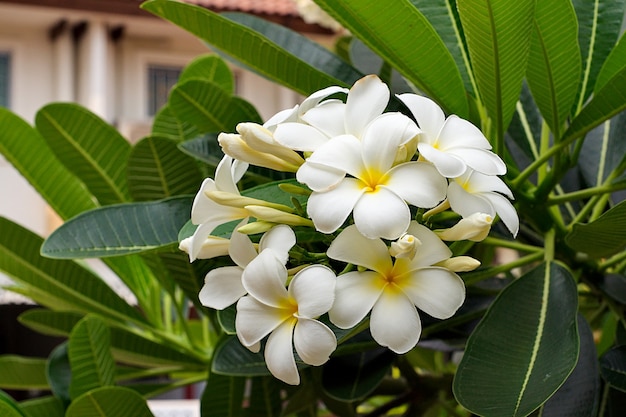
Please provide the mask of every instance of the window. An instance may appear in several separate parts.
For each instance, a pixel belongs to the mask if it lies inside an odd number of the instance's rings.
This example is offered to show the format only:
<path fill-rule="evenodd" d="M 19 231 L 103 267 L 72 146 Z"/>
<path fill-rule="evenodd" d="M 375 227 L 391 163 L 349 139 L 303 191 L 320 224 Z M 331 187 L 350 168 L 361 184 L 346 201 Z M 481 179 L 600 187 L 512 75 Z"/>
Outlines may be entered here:
<path fill-rule="evenodd" d="M 11 57 L 8 52 L 0 52 L 0 107 L 10 107 L 10 73 L 11 63 L 10 59 Z"/>
<path fill-rule="evenodd" d="M 181 67 L 170 66 L 150 65 L 148 68 L 148 112 L 150 116 L 155 115 L 161 107 L 167 103 L 168 95 L 171 89 L 176 83 L 182 71 Z"/>

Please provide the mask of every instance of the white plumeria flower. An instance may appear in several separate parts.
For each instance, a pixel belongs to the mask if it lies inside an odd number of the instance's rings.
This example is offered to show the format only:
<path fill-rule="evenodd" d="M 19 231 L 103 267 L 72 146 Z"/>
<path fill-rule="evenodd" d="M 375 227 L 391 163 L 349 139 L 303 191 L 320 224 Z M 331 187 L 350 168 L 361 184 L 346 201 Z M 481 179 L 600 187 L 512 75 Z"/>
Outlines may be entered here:
<path fill-rule="evenodd" d="M 370 329 L 372 336 L 376 342 L 400 354 L 408 352 L 417 344 L 421 333 L 421 321 L 416 307 L 439 320 L 451 317 L 463 303 L 465 298 L 465 287 L 460 277 L 448 269 L 433 265 L 450 258 L 452 252 L 434 233 L 422 225 L 412 222 L 408 232 L 422 242 L 413 258 L 396 258 L 394 263 L 385 244 L 381 239 L 369 239 L 361 235 L 353 224 L 343 230 L 330 246 L 327 254 L 330 258 L 367 268 L 367 271 L 351 271 L 338 277 L 335 294 L 335 302 L 329 313 L 330 321 L 341 328 L 348 329 L 353 327 L 363 320 L 370 311 Z"/>
<path fill-rule="evenodd" d="M 199 294 L 199 299 L 202 305 L 219 310 L 223 309 L 233 304 L 247 293 L 242 283 L 242 274 L 249 263 L 264 251 L 272 251 L 275 257 L 285 265 L 288 259 L 288 252 L 296 243 L 295 234 L 291 228 L 285 225 L 277 225 L 264 234 L 259 241 L 258 250 L 247 235 L 233 231 L 230 241 L 228 253 L 236 265 L 217 268 L 212 270 L 206 275 L 204 284 Z"/>
<path fill-rule="evenodd" d="M 425 97 L 410 93 L 398 95 L 398 98 L 407 106 L 415 118 L 422 132 L 419 137 L 418 148 L 420 156 L 433 163 L 442 175 L 448 178 L 453 178 L 462 175 L 468 167 L 488 175 L 501 175 L 506 173 L 506 166 L 498 155 L 490 151 L 491 146 L 480 130 L 470 122 L 453 115 L 446 119 L 443 111 L 435 102 Z"/>
<path fill-rule="evenodd" d="M 519 230 L 519 219 L 516 211 L 513 205 L 506 197 L 510 199 L 514 199 L 512 192 L 500 178 L 496 176 L 485 175 L 470 169 L 461 176 L 456 178 L 450 182 L 447 195 L 451 209 L 466 219 L 476 213 L 483 213 L 493 217 L 498 214 L 505 225 L 512 235 L 516 236 Z"/>
<path fill-rule="evenodd" d="M 216 257 L 223 256 L 228 254 L 228 249 L 230 244 L 230 240 L 225 238 L 214 236 L 207 236 L 205 240 L 199 245 L 199 250 L 196 246 L 194 253 L 195 255 L 195 259 L 208 259 Z M 189 254 L 191 253 L 191 247 L 193 235 L 182 240 L 179 244 L 179 249 Z"/>
<path fill-rule="evenodd" d="M 316 170 L 298 170 L 297 179 L 313 190 L 307 205 L 307 211 L 317 230 L 326 233 L 334 233 L 343 223 L 352 211 L 354 222 L 361 233 L 370 238 L 396 239 L 407 231 L 411 217 L 407 203 L 424 208 L 434 207 L 445 198 L 447 182 L 430 163 L 411 161 L 394 165 L 398 148 L 419 134 L 419 130 L 413 121 L 399 113 L 385 113 L 374 120 L 365 129 L 360 140 L 352 135 L 344 135 L 333 138 L 315 151 L 306 162 Z"/>
<path fill-rule="evenodd" d="M 263 251 L 249 263 L 243 274 L 243 284 L 249 295 L 240 298 L 237 304 L 236 327 L 237 334 L 241 343 L 253 352 L 258 352 L 260 348 L 260 341 L 269 334 L 264 353 L 266 364 L 271 373 L 280 380 L 293 385 L 299 384 L 300 379 L 293 352 L 294 347 L 302 361 L 310 365 L 319 366 L 326 362 L 337 345 L 335 335 L 327 326 L 316 319 L 330 309 L 333 303 L 336 277 L 332 270 L 322 265 L 314 265 L 304 268 L 295 275 L 287 288 L 284 287 L 289 276 L 284 264 L 270 251 Z"/>
<path fill-rule="evenodd" d="M 307 152 L 312 152 L 331 139 L 335 137 L 348 134 L 360 138 L 369 122 L 382 114 L 387 105 L 390 95 L 388 87 L 375 75 L 369 75 L 357 81 L 350 90 L 345 103 L 339 100 L 327 100 L 306 109 L 302 109 L 298 120 L 289 120 L 294 122 L 277 124 L 274 136 L 277 141 L 292 149 Z M 313 96 L 323 98 L 329 95 L 341 91 L 336 86 L 329 89 L 322 90 Z"/>
<path fill-rule="evenodd" d="M 457 224 L 450 228 L 436 231 L 437 235 L 443 240 L 448 241 L 471 240 L 472 241 L 479 242 L 483 240 L 488 236 L 493 220 L 493 216 L 485 213 L 474 213 L 469 216 L 461 219 Z"/>
<path fill-rule="evenodd" d="M 194 199 L 191 211 L 191 220 L 193 224 L 199 225 L 190 239 L 183 247 L 188 248 L 189 257 L 192 262 L 201 254 L 202 248 L 206 246 L 207 239 L 216 227 L 229 221 L 244 219 L 249 216 L 248 212 L 244 209 L 230 206 L 220 205 L 205 195 L 206 191 L 223 191 L 239 195 L 236 183 L 241 179 L 248 167 L 247 163 L 235 160 L 226 154 L 217 166 L 214 180 L 210 178 L 205 179 Z"/>

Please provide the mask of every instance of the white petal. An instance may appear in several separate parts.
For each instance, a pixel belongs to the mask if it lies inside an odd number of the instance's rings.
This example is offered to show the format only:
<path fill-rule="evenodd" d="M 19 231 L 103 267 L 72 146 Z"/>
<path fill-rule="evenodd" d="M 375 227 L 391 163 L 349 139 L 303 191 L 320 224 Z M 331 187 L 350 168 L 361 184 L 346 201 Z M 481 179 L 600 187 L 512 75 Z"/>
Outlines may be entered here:
<path fill-rule="evenodd" d="M 495 192 L 501 193 L 513 200 L 513 196 L 511 190 L 506 185 L 502 179 L 493 175 L 487 175 L 474 171 L 470 171 L 462 177 L 458 179 L 459 184 L 466 183 L 467 189 L 472 193 Z"/>
<path fill-rule="evenodd" d="M 508 199 L 496 193 L 487 193 L 486 196 L 494 207 L 497 213 L 514 238 L 516 236 L 519 230 L 519 217 L 514 207 Z"/>
<path fill-rule="evenodd" d="M 343 329 L 348 329 L 353 327 L 363 320 L 373 306 L 383 290 L 386 282 L 378 273 L 371 271 L 363 272 L 349 272 L 337 278 L 335 297 L 335 301 L 329 313 L 330 322 Z"/>
<path fill-rule="evenodd" d="M 243 176 L 246 172 L 249 166 L 250 165 L 246 162 L 239 160 L 235 160 L 232 165 L 231 169 L 233 181 L 235 184 L 240 181 Z M 239 193 L 237 189 L 236 193 Z"/>
<path fill-rule="evenodd" d="M 405 353 L 412 349 L 418 342 L 421 332 L 421 323 L 416 308 L 406 295 L 396 288 L 392 286 L 388 286 L 373 307 L 370 319 L 370 329 L 372 336 L 377 343 L 390 349 L 399 354 Z"/>
<path fill-rule="evenodd" d="M 232 193 L 239 194 L 237 187 L 233 178 L 233 158 L 227 155 L 225 155 L 220 162 L 217 167 L 215 173 L 215 182 L 217 190 L 224 191 Z"/>
<path fill-rule="evenodd" d="M 444 260 L 452 256 L 452 253 L 448 246 L 433 232 L 428 228 L 413 221 L 410 226 L 408 232 L 420 240 L 421 244 L 418 248 L 415 256 L 411 261 L 411 267 L 415 269 L 420 267 L 429 266 Z"/>
<path fill-rule="evenodd" d="M 238 225 L 231 235 L 229 250 L 229 255 L 234 262 L 241 268 L 245 268 L 258 254 L 256 249 L 249 237 L 245 234 L 237 232 L 237 229 L 241 226 L 247 223 L 247 219 Z"/>
<path fill-rule="evenodd" d="M 403 278 L 402 282 L 398 284 L 404 292 L 419 309 L 436 318 L 441 319 L 445 319 L 451 317 L 463 303 L 465 298 L 465 287 L 463 282 L 459 276 L 452 272 L 444 268 L 436 267 L 431 267 L 414 271 L 411 275 Z"/>
<path fill-rule="evenodd" d="M 192 235 L 187 242 L 189 251 L 190 261 L 192 262 L 196 259 L 200 257 L 201 252 L 204 250 L 207 243 L 211 238 L 210 234 L 216 227 L 225 222 L 232 219 L 227 219 L 225 220 L 217 220 L 204 223 L 198 226 Z"/>
<path fill-rule="evenodd" d="M 236 331 L 239 339 L 244 346 L 251 347 L 255 345 L 287 319 L 291 317 L 289 313 L 285 310 L 269 307 L 248 295 L 240 298 L 237 304 L 237 312 L 235 320 Z"/>
<path fill-rule="evenodd" d="M 381 186 L 374 192 L 365 192 L 355 204 L 353 214 L 355 224 L 360 232 L 367 237 L 372 238 L 381 237 L 387 239 L 396 239 L 406 232 L 410 222 L 411 218 L 410 210 L 402 198 L 401 198 L 389 188 Z"/>
<path fill-rule="evenodd" d="M 290 284 L 288 292 L 296 301 L 298 305 L 298 317 L 314 319 L 328 312 L 334 301 L 334 294 L 336 277 L 334 273 L 330 268 L 320 265 L 312 265 L 303 269 L 296 274 Z"/>
<path fill-rule="evenodd" d="M 243 270 L 239 267 L 233 266 L 228 267 L 222 267 L 211 270 L 205 277 L 205 282 L 199 293 L 199 299 L 202 305 L 219 310 L 221 310 L 233 304 L 242 297 L 246 295 L 246 291 L 242 284 L 241 279 Z"/>
<path fill-rule="evenodd" d="M 359 181 L 352 178 L 346 178 L 334 188 L 325 192 L 313 192 L 309 198 L 307 205 L 307 213 L 314 223 L 317 230 L 323 233 L 332 233 L 338 229 L 345 221 L 364 191 L 360 186 Z"/>
<path fill-rule="evenodd" d="M 230 242 L 229 239 L 211 236 L 209 236 L 203 241 L 205 242 L 198 243 L 199 248 L 196 248 L 193 259 L 190 255 L 190 262 L 196 259 L 209 259 L 220 256 L 228 255 L 229 246 Z M 182 240 L 179 245 L 179 249 L 188 253 L 191 255 L 191 246 L 193 238 L 189 237 Z"/>
<path fill-rule="evenodd" d="M 345 119 L 346 132 L 354 135 L 360 137 L 365 126 L 372 120 L 383 112 L 388 103 L 390 94 L 387 86 L 375 75 L 368 75 L 357 81 L 350 90 L 346 103 L 346 112 Z"/>
<path fill-rule="evenodd" d="M 443 150 L 460 146 L 462 147 L 486 149 L 491 149 L 491 145 L 480 130 L 470 122 L 452 114 L 445 122 L 439 134 L 438 143 Z"/>
<path fill-rule="evenodd" d="M 394 191 L 399 196 L 410 204 L 422 208 L 430 208 L 436 206 L 445 198 L 447 189 L 447 182 L 432 165 L 424 162 L 408 162 L 393 167 L 388 173 L 387 187 Z"/>
<path fill-rule="evenodd" d="M 463 159 L 458 157 L 455 155 L 435 148 L 429 144 L 425 143 L 419 143 L 418 148 L 420 155 L 435 166 L 441 175 L 448 178 L 454 178 L 463 174 L 466 170 L 467 166 Z"/>
<path fill-rule="evenodd" d="M 297 181 L 308 186 L 312 191 L 326 191 L 335 186 L 344 179 L 346 172 L 338 169 L 305 161 L 299 168 L 296 174 Z"/>
<path fill-rule="evenodd" d="M 453 155 L 463 160 L 466 164 L 477 172 L 489 175 L 502 175 L 506 173 L 506 165 L 498 155 L 488 150 L 462 147 L 458 147 L 446 151 L 447 154 Z M 461 175 L 447 176 L 448 177 L 455 177 Z"/>
<path fill-rule="evenodd" d="M 344 135 L 333 138 L 317 149 L 307 160 L 313 163 L 330 167 L 343 171 L 357 177 L 366 169 L 362 159 L 362 142 L 352 135 Z"/>
<path fill-rule="evenodd" d="M 265 122 L 263 126 L 272 132 L 276 127 L 276 126 L 282 123 L 295 122 L 297 121 L 298 115 L 299 106 L 297 105 L 292 108 L 283 110 L 277 113 Z"/>
<path fill-rule="evenodd" d="M 300 318 L 296 324 L 293 338 L 296 351 L 304 363 L 315 366 L 321 365 L 328 361 L 331 353 L 336 349 L 337 345 L 336 338 L 334 334 L 327 326 L 320 322 L 315 320 Z"/>
<path fill-rule="evenodd" d="M 300 379 L 293 353 L 293 346 L 292 342 L 294 326 L 296 322 L 296 318 L 286 321 L 273 331 L 268 340 L 265 347 L 265 360 L 268 368 L 275 377 L 288 384 L 293 385 L 299 385 Z"/>
<path fill-rule="evenodd" d="M 277 127 L 274 133 L 274 139 L 281 144 L 294 150 L 301 151 L 305 151 L 309 152 L 317 149 L 330 139 L 319 130 L 311 126 L 299 123 L 285 123 L 278 126 Z"/>
<path fill-rule="evenodd" d="M 302 119 L 325 134 L 327 136 L 332 138 L 346 133 L 344 124 L 345 118 L 345 113 L 346 105 L 342 102 L 338 100 L 327 100 L 318 106 L 307 111 L 302 117 Z"/>
<path fill-rule="evenodd" d="M 248 265 L 245 269 L 242 276 L 242 284 L 249 294 L 261 302 L 270 306 L 281 308 L 285 307 L 288 297 L 287 289 L 285 287 L 285 282 L 287 278 L 287 271 L 284 265 L 275 255 L 273 251 L 263 251 L 253 260 Z"/>
<path fill-rule="evenodd" d="M 489 201 L 479 194 L 470 194 L 458 184 L 455 182 L 450 182 L 448 189 L 448 200 L 453 211 L 464 217 L 469 217 L 474 213 L 479 212 L 494 216 L 496 215 L 495 209 Z"/>
<path fill-rule="evenodd" d="M 387 247 L 383 241 L 379 239 L 371 239 L 367 238 L 360 233 L 354 224 L 344 229 L 334 240 L 331 244 L 326 255 L 332 259 L 365 267 L 374 271 L 381 273 L 385 273 L 392 268 L 392 262 Z"/>
<path fill-rule="evenodd" d="M 345 88 L 337 86 L 330 86 L 318 91 L 314 92 L 303 101 L 300 107 L 300 114 L 301 116 L 308 111 L 319 104 L 323 99 L 331 95 L 338 93 L 342 93 L 346 94 L 350 91 Z"/>
<path fill-rule="evenodd" d="M 445 114 L 435 102 L 428 98 L 410 93 L 398 95 L 399 99 L 406 105 L 413 115 L 423 133 L 424 141 L 431 144 L 437 139 L 440 131 L 445 121 Z M 419 141 L 423 141 L 421 136 Z"/>
<path fill-rule="evenodd" d="M 373 169 L 379 172 L 386 172 L 392 167 L 399 147 L 413 138 L 420 132 L 414 122 L 406 116 L 399 113 L 385 113 L 372 121 L 365 130 L 361 139 L 363 160 L 368 169 Z"/>
<path fill-rule="evenodd" d="M 286 225 L 276 225 L 261 237 L 259 244 L 259 252 L 265 249 L 270 249 L 275 251 L 277 257 L 278 257 L 285 265 L 288 259 L 288 252 L 296 244 L 296 236 L 292 229 Z"/>
<path fill-rule="evenodd" d="M 201 186 L 194 198 L 191 211 L 191 220 L 193 224 L 200 224 L 206 221 L 218 205 L 204 194 L 207 191 L 213 191 L 217 190 L 214 180 L 210 178 L 206 178 L 201 185 Z"/>

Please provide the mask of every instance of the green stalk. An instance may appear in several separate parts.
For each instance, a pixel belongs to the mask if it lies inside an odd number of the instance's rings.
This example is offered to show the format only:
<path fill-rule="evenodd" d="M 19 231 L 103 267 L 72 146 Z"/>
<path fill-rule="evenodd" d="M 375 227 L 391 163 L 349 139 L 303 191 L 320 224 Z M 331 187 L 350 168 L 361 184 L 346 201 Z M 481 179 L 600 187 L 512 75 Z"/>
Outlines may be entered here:
<path fill-rule="evenodd" d="M 525 256 L 506 264 L 479 271 L 471 272 L 463 275 L 463 279 L 467 287 L 468 286 L 501 273 L 510 271 L 516 268 L 524 266 L 541 260 L 544 256 L 544 251 L 542 250 Z"/>
<path fill-rule="evenodd" d="M 491 237 L 488 237 L 479 243 L 491 246 L 502 247 L 527 252 L 534 252 L 543 251 L 542 247 L 535 246 L 522 243 L 515 241 L 508 240 Z"/>
<path fill-rule="evenodd" d="M 557 205 L 572 201 L 575 201 L 621 190 L 626 189 L 626 183 L 622 184 L 606 184 L 599 186 L 588 188 L 567 193 L 558 196 L 550 197 L 547 202 L 548 205 Z"/>

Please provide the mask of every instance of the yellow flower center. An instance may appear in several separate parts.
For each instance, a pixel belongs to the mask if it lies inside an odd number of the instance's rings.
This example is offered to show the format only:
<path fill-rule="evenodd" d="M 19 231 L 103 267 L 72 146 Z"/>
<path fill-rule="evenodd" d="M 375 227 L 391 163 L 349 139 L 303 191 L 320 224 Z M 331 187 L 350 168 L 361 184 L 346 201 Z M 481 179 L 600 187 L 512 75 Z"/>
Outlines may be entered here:
<path fill-rule="evenodd" d="M 358 177 L 362 184 L 362 188 L 364 188 L 367 193 L 377 192 L 380 186 L 386 184 L 387 178 L 386 173 L 377 170 L 371 169 L 364 172 Z"/>

